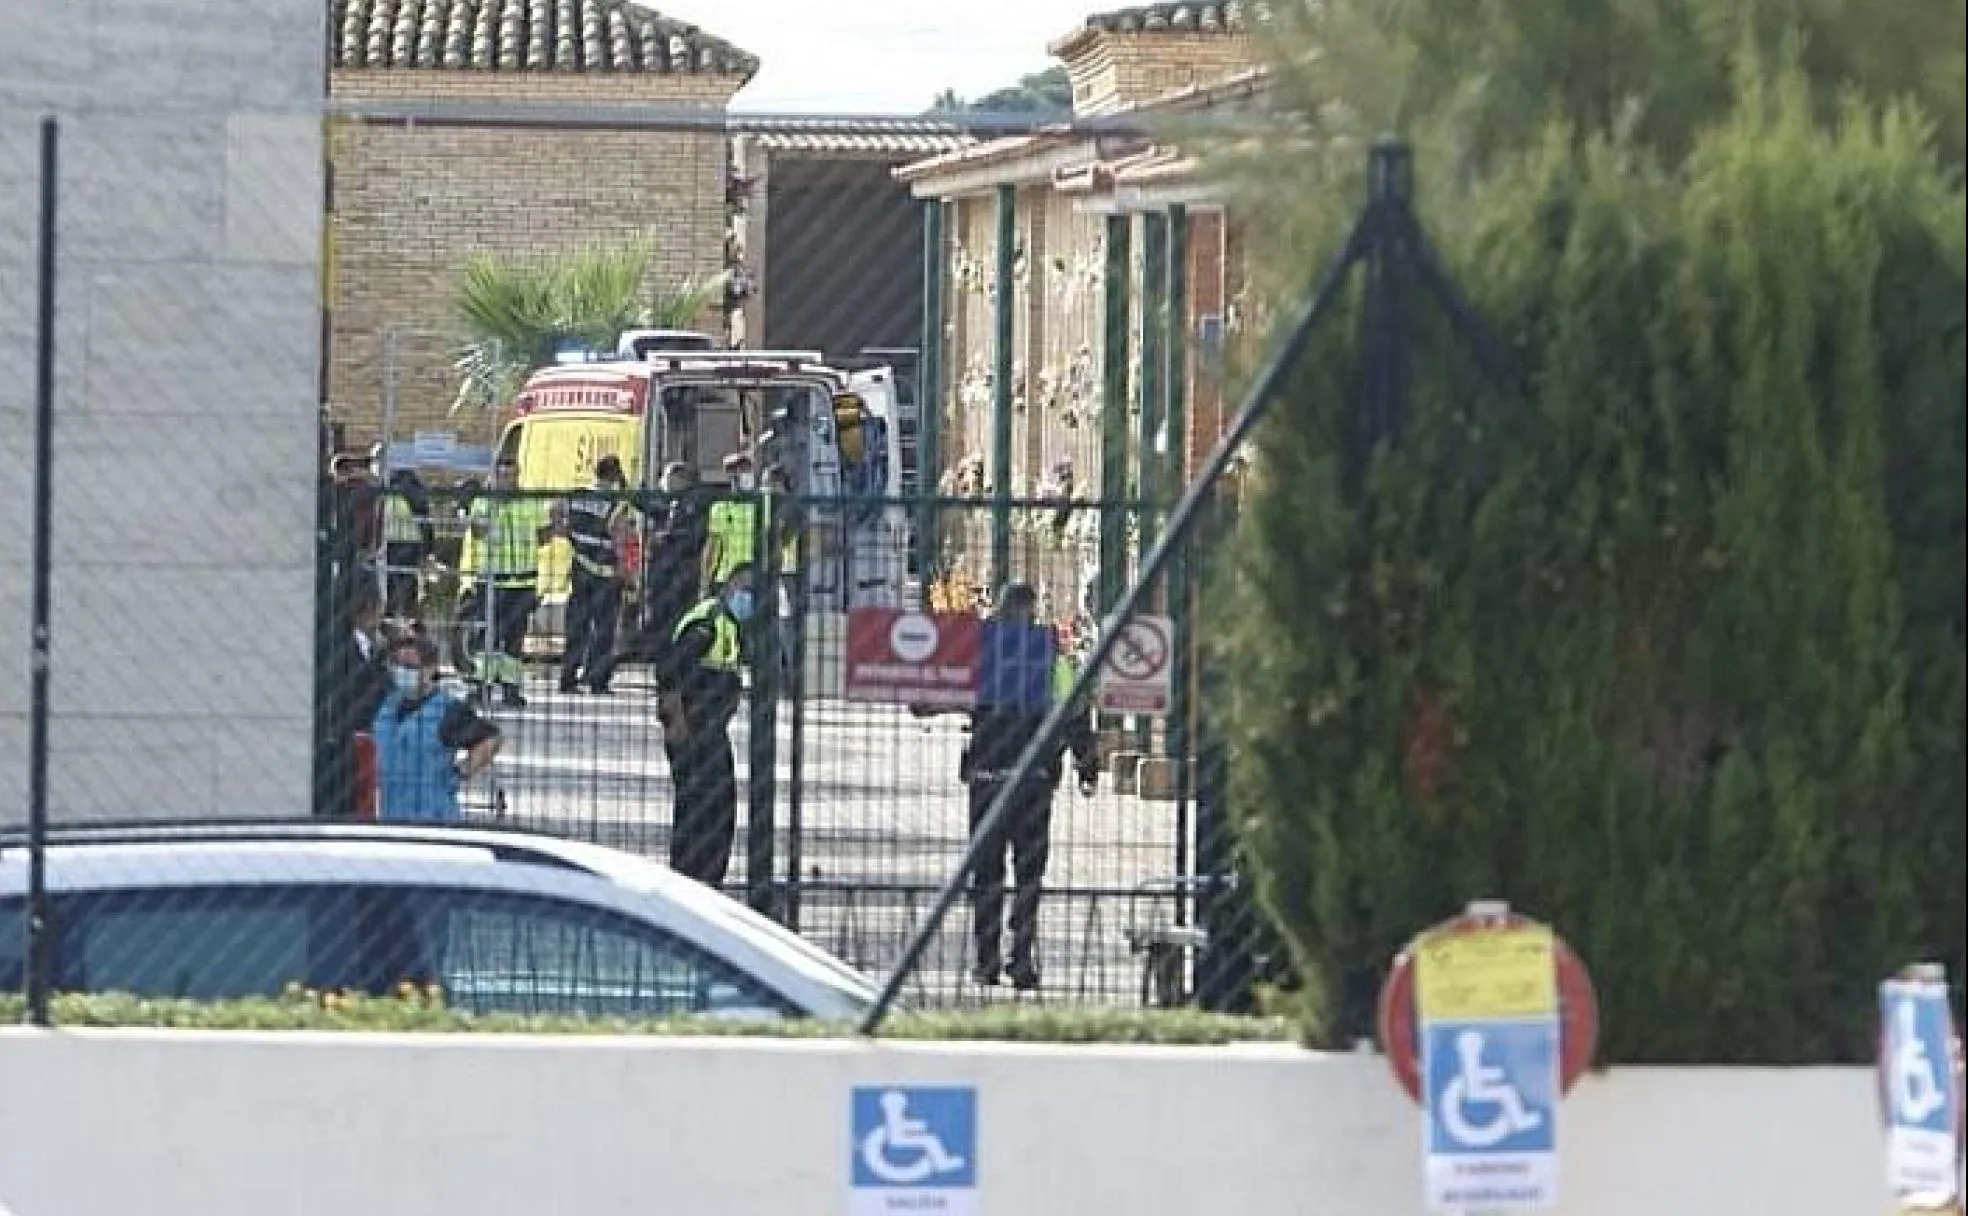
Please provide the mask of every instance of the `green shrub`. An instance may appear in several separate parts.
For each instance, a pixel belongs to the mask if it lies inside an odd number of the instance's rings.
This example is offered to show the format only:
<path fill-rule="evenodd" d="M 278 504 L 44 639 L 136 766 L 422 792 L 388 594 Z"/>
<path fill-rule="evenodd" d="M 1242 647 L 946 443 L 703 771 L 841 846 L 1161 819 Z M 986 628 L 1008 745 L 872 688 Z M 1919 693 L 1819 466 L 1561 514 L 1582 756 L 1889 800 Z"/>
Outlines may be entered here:
<path fill-rule="evenodd" d="M 568 1017 L 474 1016 L 445 1006 L 441 998 L 414 991 L 388 998 L 292 991 L 280 998 L 213 1002 L 144 999 L 125 995 L 57 995 L 52 1004 L 52 1022 L 61 1027 L 150 1027 L 189 1030 L 471 1033 L 829 1038 L 851 1036 L 853 1026 L 820 1021 L 749 1022 L 700 1017 L 661 1020 L 583 1019 Z M 892 1039 L 1087 1044 L 1217 1045 L 1290 1039 L 1296 1028 L 1283 1019 L 1234 1017 L 1183 1010 L 1064 1010 L 1030 1006 L 1000 1006 L 971 1013 L 899 1014 L 886 1021 L 880 1037 Z M 19 1023 L 25 1012 L 20 997 L 0 994 L 0 1023 Z"/>
<path fill-rule="evenodd" d="M 1963 195 L 1930 155 L 1927 128 L 1905 116 L 1859 115 L 1828 131 L 1793 81 L 1778 99 L 1756 90 L 1675 169 L 1566 131 L 1427 217 L 1456 277 L 1529 374 L 1529 400 L 1488 391 L 1438 319 L 1416 323 L 1405 439 L 1377 461 L 1357 502 L 1343 494 L 1339 463 L 1356 387 L 1352 319 L 1336 318 L 1259 440 L 1261 478 L 1239 539 L 1234 789 L 1262 899 L 1291 941 L 1313 1038 L 1342 1040 L 1367 1028 L 1377 975 L 1406 937 L 1475 897 L 1498 896 L 1559 926 L 1596 971 L 1612 1062 L 1869 1060 L 1877 979 L 1920 956 L 1963 961 Z"/>

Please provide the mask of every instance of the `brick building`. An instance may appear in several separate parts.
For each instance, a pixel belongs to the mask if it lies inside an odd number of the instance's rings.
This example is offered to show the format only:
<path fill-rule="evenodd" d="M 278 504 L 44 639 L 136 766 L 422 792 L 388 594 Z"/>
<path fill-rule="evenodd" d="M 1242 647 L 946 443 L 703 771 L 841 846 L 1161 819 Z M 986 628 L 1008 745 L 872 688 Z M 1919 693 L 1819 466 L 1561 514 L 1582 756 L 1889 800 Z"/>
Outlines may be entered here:
<path fill-rule="evenodd" d="M 330 0 L 330 97 L 342 112 L 374 106 L 374 112 L 338 120 L 331 134 L 329 406 L 351 443 L 373 438 L 381 424 L 388 347 L 394 350 L 397 438 L 423 428 L 468 430 L 473 420 L 446 417 L 457 387 L 451 366 L 457 334 L 453 302 L 457 269 L 473 253 L 541 254 L 646 234 L 657 243 L 654 289 L 726 269 L 728 148 L 721 112 L 757 69 L 757 59 L 714 36 L 624 0 Z M 441 104 L 551 108 L 571 115 L 566 126 L 503 127 L 483 124 L 388 121 L 388 106 Z M 607 130 L 575 123 L 575 113 L 662 111 L 708 112 L 719 121 Z"/>
<path fill-rule="evenodd" d="M 1002 478 L 1014 498 L 1065 497 L 1171 501 L 1217 439 L 1225 422 L 1220 369 L 1224 345 L 1237 331 L 1246 287 L 1239 226 L 1193 153 L 1149 135 L 1061 127 L 994 140 L 905 166 L 897 174 L 924 201 L 943 253 L 930 304 L 944 338 L 925 377 L 940 404 L 934 444 L 940 480 L 948 493 L 996 493 Z M 1265 105 L 1268 84 L 1238 4 L 1174 3 L 1095 16 L 1051 47 L 1073 82 L 1075 116 L 1130 120 L 1131 132 Z M 1099 522 L 1087 512 L 1066 536 L 1047 532 L 1042 513 L 1023 521 L 1048 542 L 1014 544 L 1014 573 L 1064 592 L 1097 564 Z M 945 557 L 971 578 L 986 579 L 977 528 L 945 541 Z M 1000 453 L 994 440 L 1001 411 L 1009 410 L 1010 451 Z M 998 349 L 1000 306 L 1009 300 L 1009 352 Z M 1009 280 L 1001 282 L 1001 235 L 1010 240 Z"/>

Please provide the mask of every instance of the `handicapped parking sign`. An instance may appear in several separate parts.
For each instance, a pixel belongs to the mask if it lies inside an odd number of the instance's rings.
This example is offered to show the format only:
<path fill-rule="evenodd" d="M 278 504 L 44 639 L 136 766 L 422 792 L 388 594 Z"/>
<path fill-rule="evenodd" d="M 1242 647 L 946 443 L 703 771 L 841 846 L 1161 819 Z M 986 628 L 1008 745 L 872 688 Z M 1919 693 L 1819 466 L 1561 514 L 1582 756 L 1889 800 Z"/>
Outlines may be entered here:
<path fill-rule="evenodd" d="M 1888 1175 L 1894 1193 L 1903 1199 L 1938 1208 L 1960 1197 L 1958 1181 L 1961 1157 L 1962 1104 L 1954 1061 L 1954 1031 L 1945 983 L 1890 979 L 1880 989 L 1881 1048 L 1879 1064 L 1884 1091 L 1888 1130 Z"/>
<path fill-rule="evenodd" d="M 974 1087 L 875 1086 L 854 1088 L 851 1099 L 849 1216 L 978 1216 L 977 1094 Z"/>
<path fill-rule="evenodd" d="M 1427 1023 L 1423 1036 L 1423 1075 L 1426 1106 L 1426 1179 L 1431 1210 L 1454 1212 L 1481 1210 L 1521 1211 L 1555 1205 L 1558 1179 L 1557 1124 L 1560 1097 L 1558 1025 L 1554 1017 L 1518 1019 L 1448 1020 Z"/>

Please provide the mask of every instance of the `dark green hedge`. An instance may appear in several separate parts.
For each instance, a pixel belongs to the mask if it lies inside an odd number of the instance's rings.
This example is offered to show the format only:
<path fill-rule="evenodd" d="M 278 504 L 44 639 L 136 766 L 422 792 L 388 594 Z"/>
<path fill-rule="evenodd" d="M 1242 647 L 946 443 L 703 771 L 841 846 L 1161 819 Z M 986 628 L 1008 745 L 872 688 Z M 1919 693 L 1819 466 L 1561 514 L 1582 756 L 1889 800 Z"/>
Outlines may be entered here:
<path fill-rule="evenodd" d="M 1499 896 L 1561 928 L 1596 971 L 1611 1061 L 1821 1061 L 1870 1059 L 1875 982 L 1917 957 L 1964 965 L 1964 215 L 1962 191 L 1936 166 L 1918 122 L 1860 115 L 1829 133 L 1795 88 L 1750 97 L 1675 170 L 1565 134 L 1424 217 L 1456 276 L 1528 372 L 1530 400 L 1490 391 L 1438 319 L 1416 323 L 1407 438 L 1378 462 L 1362 503 L 1343 498 L 1339 464 L 1355 381 L 1353 318 L 1328 327 L 1259 445 L 1260 478 L 1239 540 L 1235 789 L 1262 898 L 1290 938 L 1315 1039 L 1363 1031 L 1380 968 L 1408 935 L 1478 896 Z"/>

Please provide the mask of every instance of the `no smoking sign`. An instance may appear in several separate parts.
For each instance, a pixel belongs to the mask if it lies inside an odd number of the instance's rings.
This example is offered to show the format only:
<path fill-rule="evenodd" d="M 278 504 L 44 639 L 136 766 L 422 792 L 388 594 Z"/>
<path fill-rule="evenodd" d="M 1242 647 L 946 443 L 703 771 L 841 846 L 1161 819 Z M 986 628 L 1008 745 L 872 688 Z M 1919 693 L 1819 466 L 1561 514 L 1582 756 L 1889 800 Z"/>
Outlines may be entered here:
<path fill-rule="evenodd" d="M 1174 635 L 1170 618 L 1163 616 L 1140 616 L 1130 619 L 1123 628 L 1100 673 L 1096 697 L 1097 708 L 1107 712 L 1166 714 L 1171 705 L 1173 645 Z"/>

